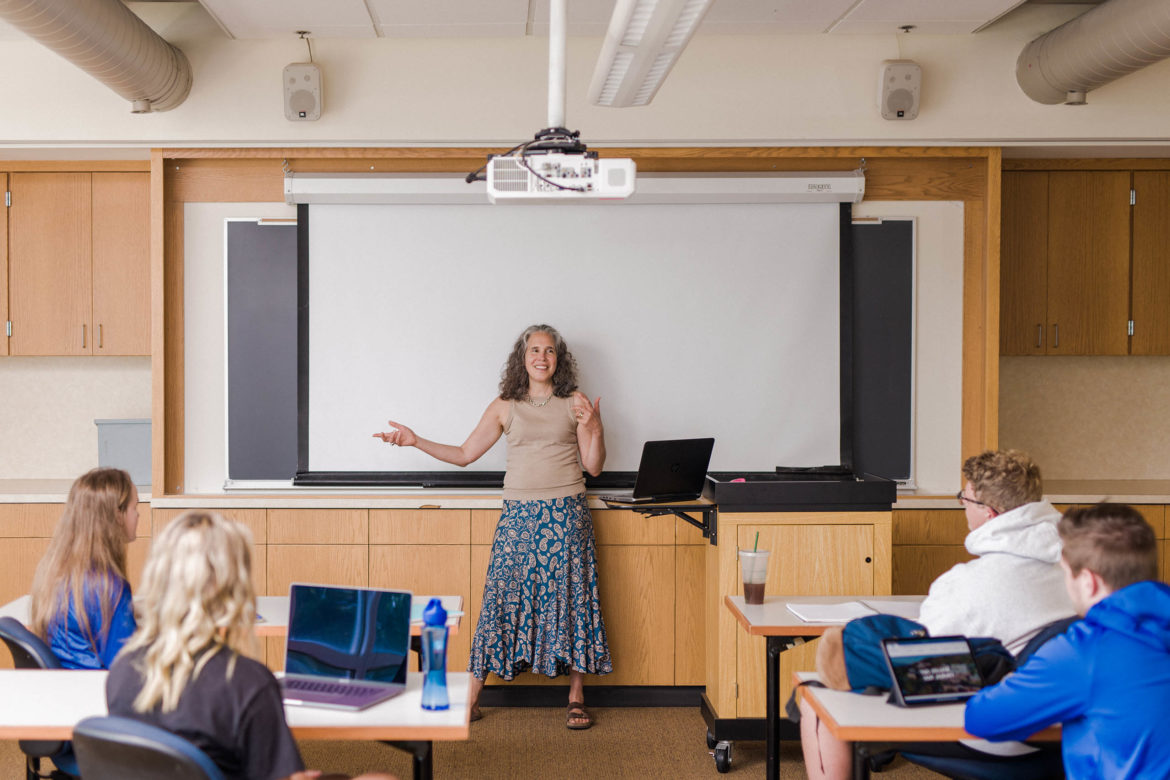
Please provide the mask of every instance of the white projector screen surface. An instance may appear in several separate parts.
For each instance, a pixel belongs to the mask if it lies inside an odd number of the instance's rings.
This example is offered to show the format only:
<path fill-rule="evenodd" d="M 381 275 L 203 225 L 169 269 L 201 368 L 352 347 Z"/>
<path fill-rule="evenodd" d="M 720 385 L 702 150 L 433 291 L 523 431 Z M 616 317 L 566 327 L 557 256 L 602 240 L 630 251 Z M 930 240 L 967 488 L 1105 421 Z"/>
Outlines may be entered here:
<path fill-rule="evenodd" d="M 714 436 L 711 471 L 771 471 L 777 466 L 813 466 L 840 463 L 840 206 L 836 204 L 765 204 L 496 206 L 486 205 L 314 205 L 309 207 L 308 468 L 311 472 L 423 472 L 456 469 L 415 449 L 390 447 L 371 435 L 395 419 L 429 440 L 462 444 L 497 393 L 501 369 L 518 334 L 531 323 L 550 323 L 562 333 L 579 367 L 580 389 L 600 402 L 608 453 L 605 471 L 636 471 L 644 440 Z M 470 468 L 479 471 L 505 470 L 503 439 Z"/>

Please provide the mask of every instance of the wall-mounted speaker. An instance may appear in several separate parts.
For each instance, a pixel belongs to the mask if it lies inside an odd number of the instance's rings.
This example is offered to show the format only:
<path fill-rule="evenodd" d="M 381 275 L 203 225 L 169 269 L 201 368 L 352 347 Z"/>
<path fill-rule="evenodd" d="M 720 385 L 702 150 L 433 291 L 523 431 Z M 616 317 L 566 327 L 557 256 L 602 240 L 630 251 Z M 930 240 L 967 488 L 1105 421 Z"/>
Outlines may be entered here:
<path fill-rule="evenodd" d="M 879 86 L 878 99 L 882 117 L 891 120 L 908 120 L 916 118 L 918 114 L 921 92 L 921 67 L 912 60 L 887 60 L 882 62 L 879 75 Z"/>
<path fill-rule="evenodd" d="M 286 66 L 283 72 L 284 109 L 286 118 L 291 121 L 312 121 L 320 118 L 322 107 L 322 89 L 320 69 L 313 63 L 294 63 Z"/>

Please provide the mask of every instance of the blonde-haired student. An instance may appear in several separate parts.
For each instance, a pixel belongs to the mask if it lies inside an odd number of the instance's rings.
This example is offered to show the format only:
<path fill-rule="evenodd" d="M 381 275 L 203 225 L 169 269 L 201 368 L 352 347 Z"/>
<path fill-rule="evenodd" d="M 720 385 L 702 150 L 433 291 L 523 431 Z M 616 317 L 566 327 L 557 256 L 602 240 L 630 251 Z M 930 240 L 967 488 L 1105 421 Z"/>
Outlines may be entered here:
<path fill-rule="evenodd" d="M 98 467 L 77 478 L 71 487 L 65 507 L 46 553 L 36 569 L 31 590 L 30 630 L 45 640 L 66 669 L 107 669 L 136 627 L 126 569 L 127 546 L 135 537 L 138 520 L 138 492 L 126 471 Z"/>
<path fill-rule="evenodd" d="M 321 773 L 305 770 L 299 751 L 285 720 L 280 688 L 273 674 L 262 664 L 247 656 L 255 650 L 255 594 L 251 577 L 251 535 L 247 527 L 213 512 L 191 509 L 173 520 L 154 540 L 135 604 L 139 626 L 110 670 L 106 691 L 109 714 L 137 719 L 179 735 L 203 750 L 228 778 L 305 780 Z M 367 780 L 385 776 L 367 775 Z"/>

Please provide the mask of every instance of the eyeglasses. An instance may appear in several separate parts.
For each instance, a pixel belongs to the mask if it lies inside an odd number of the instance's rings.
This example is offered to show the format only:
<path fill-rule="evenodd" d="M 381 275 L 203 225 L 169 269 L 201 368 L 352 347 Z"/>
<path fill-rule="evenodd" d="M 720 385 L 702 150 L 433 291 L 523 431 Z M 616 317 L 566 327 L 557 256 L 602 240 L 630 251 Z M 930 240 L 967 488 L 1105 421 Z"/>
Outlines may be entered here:
<path fill-rule="evenodd" d="M 955 496 L 958 501 L 968 503 L 974 505 L 983 506 L 996 511 L 994 507 L 984 502 L 979 501 L 973 498 L 966 496 L 961 489 Z"/>

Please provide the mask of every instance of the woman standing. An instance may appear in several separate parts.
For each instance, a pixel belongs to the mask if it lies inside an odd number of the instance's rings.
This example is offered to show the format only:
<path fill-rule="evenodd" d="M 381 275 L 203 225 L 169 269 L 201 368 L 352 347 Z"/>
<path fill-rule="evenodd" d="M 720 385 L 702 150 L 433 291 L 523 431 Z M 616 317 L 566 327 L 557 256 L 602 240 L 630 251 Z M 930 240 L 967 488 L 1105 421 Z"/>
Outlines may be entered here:
<path fill-rule="evenodd" d="M 76 479 L 71 487 L 64 510 L 45 555 L 36 568 L 31 589 L 30 630 L 45 640 L 66 669 L 107 669 L 136 627 L 126 569 L 127 545 L 134 540 L 138 522 L 138 492 L 127 472 L 112 468 L 96 468 Z"/>
<path fill-rule="evenodd" d="M 464 467 L 478 459 L 505 434 L 508 447 L 502 511 L 491 552 L 481 610 L 470 657 L 472 721 L 481 717 L 477 701 L 488 671 L 508 680 L 526 669 L 551 677 L 567 673 L 571 679 L 566 726 L 571 729 L 588 729 L 593 721 L 584 707 L 583 674 L 607 674 L 613 669 L 599 603 L 592 521 L 586 501 L 582 469 L 596 477 L 605 462 L 605 448 L 599 405 L 577 390 L 575 362 L 559 333 L 549 325 L 533 325 L 519 335 L 503 371 L 499 397 L 490 403 L 477 426 L 461 446 L 440 444 L 417 436 L 411 429 L 390 420 L 393 431 L 373 434 L 391 445 L 415 447 L 441 461 Z"/>

